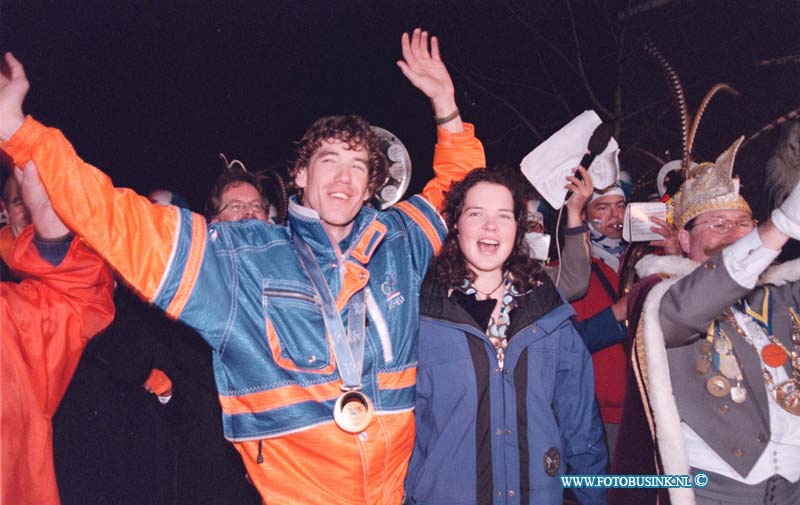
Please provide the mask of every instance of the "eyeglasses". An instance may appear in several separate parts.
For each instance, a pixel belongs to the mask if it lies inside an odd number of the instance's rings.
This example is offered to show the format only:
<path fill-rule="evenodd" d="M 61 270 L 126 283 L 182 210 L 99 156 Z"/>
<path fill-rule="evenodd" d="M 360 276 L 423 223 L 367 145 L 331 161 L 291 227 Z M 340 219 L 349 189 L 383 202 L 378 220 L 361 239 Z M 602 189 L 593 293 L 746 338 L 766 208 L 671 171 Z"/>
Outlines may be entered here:
<path fill-rule="evenodd" d="M 720 218 L 696 223 L 691 226 L 690 230 L 702 225 L 707 225 L 710 231 L 719 235 L 725 235 L 731 232 L 735 228 L 740 231 L 745 232 L 751 231 L 759 222 L 755 219 L 742 219 L 735 222 L 731 220 Z"/>
<path fill-rule="evenodd" d="M 235 214 L 241 214 L 249 209 L 252 212 L 257 214 L 266 212 L 264 204 L 260 201 L 243 202 L 236 200 L 232 200 L 219 209 L 218 215 L 222 213 L 223 211 L 228 210 Z"/>

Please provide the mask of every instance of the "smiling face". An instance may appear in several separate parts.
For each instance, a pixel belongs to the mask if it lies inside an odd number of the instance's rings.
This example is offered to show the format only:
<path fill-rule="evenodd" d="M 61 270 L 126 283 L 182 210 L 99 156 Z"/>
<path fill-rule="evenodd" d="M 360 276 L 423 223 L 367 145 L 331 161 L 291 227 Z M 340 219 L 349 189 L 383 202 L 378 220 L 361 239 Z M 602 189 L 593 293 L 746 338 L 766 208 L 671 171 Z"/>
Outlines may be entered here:
<path fill-rule="evenodd" d="M 257 188 L 249 183 L 245 182 L 231 183 L 222 193 L 220 197 L 220 212 L 210 221 L 213 223 L 224 221 L 232 222 L 247 219 L 258 219 L 263 221 L 267 221 L 268 215 L 263 203 L 263 199 Z"/>
<path fill-rule="evenodd" d="M 307 166 L 299 168 L 295 178 L 295 185 L 303 190 L 303 205 L 314 210 L 319 214 L 322 224 L 332 239 L 338 242 L 344 239 L 351 231 L 353 221 L 364 203 L 370 196 L 368 185 L 369 179 L 369 161 L 367 151 L 362 147 L 351 148 L 348 144 L 337 140 L 325 140 L 311 157 Z"/>
<path fill-rule="evenodd" d="M 586 211 L 588 222 L 592 225 L 594 229 L 606 236 L 613 239 L 618 239 L 622 237 L 622 229 L 621 225 L 625 214 L 626 204 L 623 196 L 617 195 L 608 195 L 597 198 L 587 205 Z"/>
<path fill-rule="evenodd" d="M 462 211 L 457 222 L 458 242 L 469 269 L 475 273 L 478 279 L 489 274 L 502 273 L 503 266 L 513 250 L 517 228 L 513 197 L 508 188 L 498 184 L 487 182 L 480 182 L 467 191 Z"/>
<path fill-rule="evenodd" d="M 699 262 L 705 261 L 752 230 L 755 225 L 750 212 L 739 210 L 715 210 L 702 213 L 688 223 L 690 230 L 683 229 L 678 232 L 678 239 L 682 249 L 690 259 Z M 727 229 L 725 225 L 730 225 Z"/>

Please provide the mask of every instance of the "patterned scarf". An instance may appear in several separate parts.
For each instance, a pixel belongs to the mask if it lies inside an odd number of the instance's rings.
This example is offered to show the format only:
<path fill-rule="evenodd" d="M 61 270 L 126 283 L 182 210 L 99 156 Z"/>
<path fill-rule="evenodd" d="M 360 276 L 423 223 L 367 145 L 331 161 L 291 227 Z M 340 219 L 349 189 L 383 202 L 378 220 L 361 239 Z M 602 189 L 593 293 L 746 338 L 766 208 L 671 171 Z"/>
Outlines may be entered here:
<path fill-rule="evenodd" d="M 510 323 L 509 313 L 516 305 L 516 298 L 519 294 L 512 282 L 507 272 L 505 272 L 503 282 L 503 295 L 501 299 L 501 309 L 496 320 L 491 318 L 487 331 L 487 335 L 495 348 L 499 367 L 504 368 L 504 352 L 508 344 L 507 337 L 508 328 Z M 468 279 L 465 279 L 462 289 L 466 295 L 477 295 L 478 291 Z"/>
<path fill-rule="evenodd" d="M 592 256 L 599 259 L 612 268 L 615 272 L 619 271 L 620 263 L 620 259 L 628 244 L 626 241 L 621 238 L 616 239 L 608 237 L 598 231 L 589 223 L 588 225 L 592 250 Z"/>

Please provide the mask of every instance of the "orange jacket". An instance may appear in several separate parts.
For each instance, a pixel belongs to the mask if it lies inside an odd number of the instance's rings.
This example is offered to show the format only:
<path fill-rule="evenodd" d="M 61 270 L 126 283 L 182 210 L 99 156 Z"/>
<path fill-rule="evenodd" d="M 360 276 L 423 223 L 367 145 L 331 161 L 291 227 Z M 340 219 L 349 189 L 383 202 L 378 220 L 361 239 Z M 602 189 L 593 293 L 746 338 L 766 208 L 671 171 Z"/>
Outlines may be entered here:
<path fill-rule="evenodd" d="M 67 255 L 59 266 L 54 267 L 40 257 L 33 243 L 33 227 L 28 227 L 17 239 L 10 257 L 10 267 L 27 278 L 20 283 L 0 282 L 0 312 L 2 319 L 0 346 L 0 471 L 0 504 L 8 505 L 25 504 L 47 505 L 60 503 L 53 464 L 51 418 L 55 412 L 89 338 L 107 326 L 113 319 L 113 277 L 101 259 L 78 240 L 74 240 Z"/>

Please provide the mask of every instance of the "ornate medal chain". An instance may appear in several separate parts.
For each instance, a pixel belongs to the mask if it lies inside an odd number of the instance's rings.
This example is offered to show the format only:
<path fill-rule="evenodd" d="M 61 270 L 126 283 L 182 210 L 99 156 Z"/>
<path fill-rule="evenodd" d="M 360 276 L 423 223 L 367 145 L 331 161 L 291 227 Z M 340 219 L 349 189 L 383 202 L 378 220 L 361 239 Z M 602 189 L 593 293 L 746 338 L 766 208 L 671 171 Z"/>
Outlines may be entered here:
<path fill-rule="evenodd" d="M 715 323 L 711 323 L 707 337 L 698 343 L 698 349 L 702 356 L 697 361 L 695 367 L 698 373 L 705 375 L 713 365 L 715 372 L 706 382 L 706 390 L 715 397 L 722 397 L 730 394 L 732 400 L 737 403 L 742 403 L 746 400 L 747 392 L 742 384 L 743 380 L 740 361 L 733 351 L 733 346 L 728 335 Z M 719 338 L 714 337 L 719 331 Z M 735 386 L 730 385 L 735 379 Z"/>
<path fill-rule="evenodd" d="M 763 380 L 772 397 L 780 407 L 791 414 L 800 416 L 800 319 L 790 307 L 790 313 L 792 317 L 792 333 L 793 349 L 791 353 L 787 350 L 785 346 L 772 335 L 764 333 L 770 343 L 762 347 L 760 355 Z M 773 376 L 766 366 L 778 368 L 783 366 L 787 358 L 791 356 L 792 378 L 775 385 Z M 724 315 L 742 338 L 757 351 L 758 349 L 751 337 L 741 328 L 731 310 L 726 310 Z"/>

